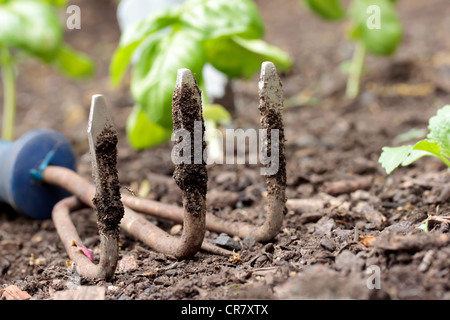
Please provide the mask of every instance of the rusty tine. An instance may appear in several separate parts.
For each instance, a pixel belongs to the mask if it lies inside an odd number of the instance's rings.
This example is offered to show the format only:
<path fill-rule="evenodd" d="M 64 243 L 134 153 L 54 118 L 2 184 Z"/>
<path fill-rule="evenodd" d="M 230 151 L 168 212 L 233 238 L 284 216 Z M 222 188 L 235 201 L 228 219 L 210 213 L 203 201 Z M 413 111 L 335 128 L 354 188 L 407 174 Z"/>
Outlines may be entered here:
<path fill-rule="evenodd" d="M 119 224 L 124 214 L 124 208 L 121 200 L 120 187 L 116 165 L 117 159 L 117 133 L 110 118 L 104 97 L 100 95 L 93 95 L 88 130 L 88 137 L 91 155 L 95 185 L 95 196 L 86 202 L 95 208 L 100 238 L 100 262 L 96 265 L 77 250 L 72 249 L 73 245 L 82 244 L 69 216 L 70 212 L 80 209 L 81 200 L 73 197 L 67 198 L 56 204 L 52 213 L 52 217 L 59 235 L 70 257 L 77 265 L 80 275 L 92 278 L 111 278 L 115 271 L 119 255 L 118 250 Z"/>

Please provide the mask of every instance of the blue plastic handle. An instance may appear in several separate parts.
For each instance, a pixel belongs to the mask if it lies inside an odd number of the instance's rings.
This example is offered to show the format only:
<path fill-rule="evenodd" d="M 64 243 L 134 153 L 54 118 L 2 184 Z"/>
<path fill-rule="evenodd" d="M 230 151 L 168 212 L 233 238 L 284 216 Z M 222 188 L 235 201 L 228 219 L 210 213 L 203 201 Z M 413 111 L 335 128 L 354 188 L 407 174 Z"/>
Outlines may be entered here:
<path fill-rule="evenodd" d="M 67 191 L 59 187 L 43 183 L 39 179 L 39 173 L 49 164 L 64 167 L 76 171 L 76 163 L 75 156 L 69 143 L 61 134 L 55 131 L 47 129 L 39 129 L 27 133 L 15 142 L 4 141 L 0 141 L 0 202 L 6 202 L 17 211 L 22 213 L 31 218 L 36 219 L 46 219 L 51 218 L 51 213 L 54 205 L 62 199 L 70 195 Z"/>

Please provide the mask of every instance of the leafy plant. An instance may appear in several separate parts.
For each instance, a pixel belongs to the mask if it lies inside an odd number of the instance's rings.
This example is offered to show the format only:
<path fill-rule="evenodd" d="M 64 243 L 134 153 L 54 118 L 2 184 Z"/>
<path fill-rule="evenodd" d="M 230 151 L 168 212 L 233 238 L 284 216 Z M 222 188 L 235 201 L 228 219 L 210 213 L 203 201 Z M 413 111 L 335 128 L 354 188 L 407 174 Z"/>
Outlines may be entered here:
<path fill-rule="evenodd" d="M 425 156 L 431 156 L 439 159 L 450 168 L 450 162 L 448 158 L 450 158 L 450 105 L 446 105 L 437 111 L 437 114 L 429 119 L 428 128 L 429 132 L 426 138 L 417 142 L 413 145 L 407 145 L 396 147 L 383 147 L 382 152 L 379 158 L 379 162 L 386 171 L 388 175 L 399 166 L 407 166 L 419 159 Z"/>
<path fill-rule="evenodd" d="M 127 134 L 130 142 L 134 148 L 139 149 L 150 147 L 170 139 L 172 126 L 171 111 L 171 101 L 178 68 L 188 68 L 193 72 L 203 92 L 204 105 L 208 105 L 208 98 L 205 93 L 202 72 L 204 66 L 207 62 L 231 78 L 243 77 L 248 78 L 254 75 L 259 69 L 263 61 L 269 60 L 274 62 L 281 71 L 287 70 L 291 65 L 291 61 L 287 54 L 278 48 L 270 45 L 263 41 L 264 27 L 262 19 L 255 4 L 250 0 L 188 0 L 181 5 L 151 13 L 149 16 L 125 29 L 112 59 L 110 73 L 114 86 L 119 83 L 130 65 L 136 60 L 132 67 L 131 82 L 131 91 L 135 104 L 132 112 L 127 121 Z"/>
<path fill-rule="evenodd" d="M 63 74 L 72 78 L 82 78 L 92 74 L 94 67 L 93 62 L 84 54 L 77 52 L 63 41 L 63 30 L 54 7 L 66 5 L 64 0 L 0 0 L 0 66 L 2 70 L 4 98 L 2 138 L 6 140 L 12 140 L 13 136 L 16 108 L 16 83 L 15 67 L 24 55 L 36 58 L 47 64 L 54 66 Z"/>
<path fill-rule="evenodd" d="M 350 63 L 346 94 L 349 98 L 353 99 L 359 95 L 361 76 L 363 71 L 366 54 L 369 53 L 381 56 L 388 56 L 394 53 L 401 41 L 403 32 L 401 24 L 396 12 L 394 4 L 395 0 L 352 0 L 346 11 L 340 0 L 303 0 L 309 9 L 320 17 L 326 20 L 335 21 L 346 19 L 350 22 L 351 26 L 348 35 L 349 39 L 355 42 L 355 49 L 353 57 Z M 379 18 L 378 25 L 374 22 Z"/>

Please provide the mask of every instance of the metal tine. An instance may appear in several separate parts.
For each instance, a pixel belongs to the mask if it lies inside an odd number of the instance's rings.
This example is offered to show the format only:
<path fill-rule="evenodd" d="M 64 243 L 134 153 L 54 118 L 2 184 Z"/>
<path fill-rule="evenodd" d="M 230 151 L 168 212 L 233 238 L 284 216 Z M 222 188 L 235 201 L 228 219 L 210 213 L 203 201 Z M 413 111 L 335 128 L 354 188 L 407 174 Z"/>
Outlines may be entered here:
<path fill-rule="evenodd" d="M 69 255 L 79 270 L 80 275 L 92 278 L 101 278 L 108 279 L 112 277 L 115 271 L 119 256 L 118 249 L 119 225 L 124 213 L 124 208 L 121 200 L 120 187 L 116 165 L 117 159 L 117 132 L 113 125 L 107 106 L 105 98 L 101 95 L 93 95 L 87 131 L 95 182 L 95 192 L 89 192 L 89 188 L 76 188 L 83 193 L 83 202 L 77 197 L 69 197 L 56 204 L 52 213 L 52 217 L 59 235 Z M 100 260 L 97 266 L 73 246 L 83 248 L 76 230 L 69 216 L 70 212 L 74 211 L 82 207 L 83 203 L 91 206 L 95 208 L 97 216 L 97 222 L 100 238 Z M 54 169 L 58 169 L 49 167 L 50 173 Z"/>
<path fill-rule="evenodd" d="M 132 234 L 145 243 L 151 243 L 161 251 L 167 252 L 179 259 L 190 257 L 200 250 L 202 246 L 205 230 L 206 195 L 207 187 L 207 179 L 206 160 L 195 164 L 195 159 L 206 147 L 205 140 L 200 146 L 200 150 L 196 150 L 196 146 L 193 138 L 185 146 L 186 140 L 179 136 L 175 143 L 175 151 L 181 144 L 192 151 L 188 163 L 175 161 L 174 179 L 183 193 L 183 204 L 184 210 L 182 219 L 183 225 L 183 231 L 180 238 L 171 237 L 171 238 L 158 236 L 158 232 L 154 230 L 158 243 L 151 239 L 149 231 L 155 228 L 143 219 L 133 218 L 133 214 L 127 213 L 123 222 L 124 228 L 131 230 Z M 179 69 L 172 104 L 172 114 L 174 126 L 174 135 L 183 132 L 188 132 L 191 138 L 194 137 L 195 125 L 201 123 L 201 130 L 204 130 L 201 100 L 201 93 L 192 72 L 187 69 Z M 131 201 L 129 206 L 138 202 L 150 204 L 149 202 Z M 210 244 L 204 243 L 203 248 L 212 248 Z M 228 254 L 227 250 L 219 250 L 215 251 Z M 144 212 L 150 207 L 144 207 Z"/>
<path fill-rule="evenodd" d="M 91 105 L 88 123 L 88 127 L 87 132 L 92 165 L 93 168 L 94 180 L 97 190 L 99 190 L 100 185 L 98 165 L 96 150 L 95 146 L 96 146 L 98 138 L 105 128 L 111 128 L 115 133 L 116 130 L 113 124 L 108 108 L 106 100 L 103 95 L 96 94 L 92 96 Z"/>

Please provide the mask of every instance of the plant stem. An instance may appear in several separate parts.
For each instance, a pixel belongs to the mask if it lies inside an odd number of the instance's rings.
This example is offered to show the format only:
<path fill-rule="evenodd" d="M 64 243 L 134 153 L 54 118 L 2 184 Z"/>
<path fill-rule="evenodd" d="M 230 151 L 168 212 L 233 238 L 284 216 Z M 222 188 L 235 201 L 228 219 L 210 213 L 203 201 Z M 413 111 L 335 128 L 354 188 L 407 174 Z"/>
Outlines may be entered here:
<path fill-rule="evenodd" d="M 2 139 L 7 140 L 13 140 L 14 132 L 14 128 L 16 108 L 15 78 L 14 71 L 14 66 L 12 62 L 10 53 L 8 47 L 1 47 L 0 50 L 2 66 L 3 84 L 4 85 L 3 92 L 4 97 L 3 112 L 3 120 L 2 135 Z"/>
<path fill-rule="evenodd" d="M 366 47 L 362 42 L 358 42 L 356 45 L 354 54 L 351 62 L 349 78 L 348 79 L 346 91 L 346 96 L 351 99 L 353 99 L 357 97 L 359 93 L 360 89 L 360 84 L 362 72 L 363 70 L 366 53 Z"/>

